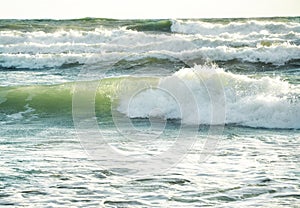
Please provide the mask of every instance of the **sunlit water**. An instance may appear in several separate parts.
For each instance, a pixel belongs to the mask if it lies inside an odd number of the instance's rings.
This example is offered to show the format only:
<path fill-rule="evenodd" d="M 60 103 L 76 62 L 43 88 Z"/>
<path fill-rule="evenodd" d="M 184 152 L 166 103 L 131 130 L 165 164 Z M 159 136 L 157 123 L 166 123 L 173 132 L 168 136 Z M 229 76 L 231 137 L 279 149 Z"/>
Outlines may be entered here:
<path fill-rule="evenodd" d="M 100 163 L 88 157 L 76 137 L 73 128 L 63 127 L 51 127 L 46 129 L 42 126 L 34 125 L 16 125 L 4 126 L 1 132 L 1 204 L 15 206 L 33 206 L 44 207 L 51 206 L 68 207 L 72 206 L 81 207 L 99 207 L 103 206 L 120 207 L 164 207 L 168 206 L 193 207 L 211 206 L 220 207 L 246 207 L 250 206 L 272 207 L 276 206 L 281 207 L 297 207 L 300 199 L 299 188 L 299 157 L 299 131 L 273 130 L 265 130 L 231 127 L 226 128 L 224 134 L 220 139 L 217 149 L 205 162 L 200 163 L 192 159 L 200 156 L 192 151 L 186 154 L 188 158 L 167 171 L 160 174 L 146 177 L 124 176 L 122 170 L 112 170 L 103 168 Z M 206 139 L 200 134 L 198 138 L 200 142 Z"/>

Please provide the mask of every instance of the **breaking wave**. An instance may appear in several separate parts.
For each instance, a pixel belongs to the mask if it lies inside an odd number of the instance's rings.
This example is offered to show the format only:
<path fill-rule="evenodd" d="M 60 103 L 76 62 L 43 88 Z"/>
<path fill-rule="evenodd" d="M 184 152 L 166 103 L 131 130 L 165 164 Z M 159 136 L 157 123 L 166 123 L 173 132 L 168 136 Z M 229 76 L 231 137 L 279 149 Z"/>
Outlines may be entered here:
<path fill-rule="evenodd" d="M 129 77 L 107 78 L 100 81 L 95 100 L 95 110 L 100 117 L 111 116 L 112 106 L 129 118 L 146 118 L 157 117 L 165 119 L 178 119 L 187 124 L 232 124 L 253 127 L 276 128 L 300 128 L 300 88 L 278 78 L 263 77 L 259 78 L 252 78 L 245 75 L 236 75 L 215 66 L 204 65 L 191 68 L 183 68 L 172 75 L 161 78 L 155 77 Z M 39 117 L 52 115 L 71 116 L 72 112 L 72 97 L 75 92 L 75 83 L 68 83 L 59 85 L 39 86 L 0 87 L 0 107 L 2 115 L 6 115 L 7 119 L 17 119 L 22 115 L 33 114 Z M 212 119 L 213 114 L 220 113 L 221 119 Z M 222 111 L 225 116 L 222 121 Z"/>

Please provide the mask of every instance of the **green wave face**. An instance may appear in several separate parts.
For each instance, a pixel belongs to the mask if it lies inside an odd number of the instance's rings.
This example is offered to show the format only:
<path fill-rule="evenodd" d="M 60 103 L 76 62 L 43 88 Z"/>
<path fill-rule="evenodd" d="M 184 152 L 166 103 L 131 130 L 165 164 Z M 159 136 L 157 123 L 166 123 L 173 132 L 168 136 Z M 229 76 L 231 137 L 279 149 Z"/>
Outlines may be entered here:
<path fill-rule="evenodd" d="M 5 116 L 16 114 L 21 112 L 25 117 L 33 114 L 38 116 L 39 118 L 44 117 L 68 117 L 72 116 L 72 99 L 75 92 L 82 87 L 86 87 L 93 82 L 97 83 L 98 87 L 95 91 L 95 111 L 97 116 L 102 117 L 107 117 L 111 116 L 111 110 L 112 100 L 115 103 L 123 96 L 131 92 L 136 91 L 144 87 L 156 86 L 158 82 L 158 78 L 148 78 L 126 77 L 120 78 L 109 78 L 97 81 L 68 83 L 57 85 L 42 85 L 28 86 L 6 87 L 0 87 L 0 114 Z"/>
<path fill-rule="evenodd" d="M 169 20 L 154 20 L 150 21 L 148 20 L 144 20 L 146 21 L 141 21 L 141 22 L 134 25 L 131 25 L 126 28 L 129 29 L 140 31 L 154 31 L 167 32 L 171 32 L 171 28 L 172 22 Z"/>
<path fill-rule="evenodd" d="M 63 85 L 47 86 L 33 86 L 11 87 L 4 87 L 0 88 L 0 114 L 9 118 L 19 114 L 26 118 L 36 114 L 39 118 L 44 117 L 56 117 L 60 115 L 68 117 L 71 115 L 72 103 L 72 85 L 68 84 Z"/>

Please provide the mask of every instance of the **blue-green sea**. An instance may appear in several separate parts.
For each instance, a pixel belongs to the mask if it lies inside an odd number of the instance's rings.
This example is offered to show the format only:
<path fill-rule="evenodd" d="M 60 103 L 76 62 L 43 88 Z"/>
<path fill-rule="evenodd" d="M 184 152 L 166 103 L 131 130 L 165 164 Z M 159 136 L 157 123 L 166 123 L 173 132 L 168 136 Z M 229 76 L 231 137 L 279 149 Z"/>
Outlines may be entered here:
<path fill-rule="evenodd" d="M 275 18 L 206 19 L 121 20 L 89 18 L 69 20 L 0 20 L 0 207 L 240 207 L 300 207 L 300 17 L 273 17 Z"/>

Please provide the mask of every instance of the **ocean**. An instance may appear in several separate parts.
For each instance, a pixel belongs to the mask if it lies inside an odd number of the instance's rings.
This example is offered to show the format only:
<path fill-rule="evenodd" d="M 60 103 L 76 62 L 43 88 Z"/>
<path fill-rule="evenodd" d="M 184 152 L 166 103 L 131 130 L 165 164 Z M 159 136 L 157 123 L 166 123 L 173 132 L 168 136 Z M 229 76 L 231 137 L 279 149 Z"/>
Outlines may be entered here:
<path fill-rule="evenodd" d="M 300 197 L 300 17 L 276 17 L 268 18 L 128 20 L 88 18 L 69 20 L 0 20 L 0 207 L 7 207 L 299 207 Z"/>

